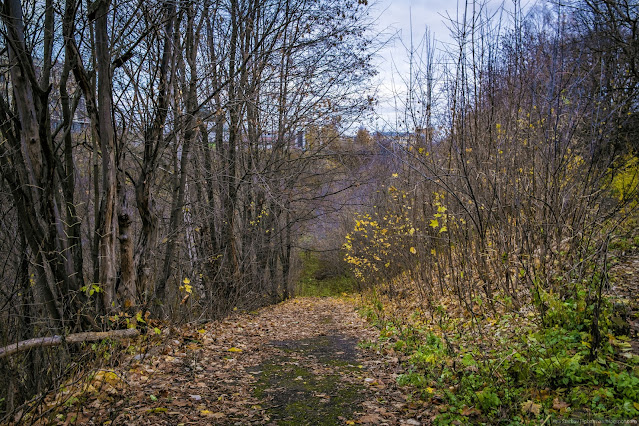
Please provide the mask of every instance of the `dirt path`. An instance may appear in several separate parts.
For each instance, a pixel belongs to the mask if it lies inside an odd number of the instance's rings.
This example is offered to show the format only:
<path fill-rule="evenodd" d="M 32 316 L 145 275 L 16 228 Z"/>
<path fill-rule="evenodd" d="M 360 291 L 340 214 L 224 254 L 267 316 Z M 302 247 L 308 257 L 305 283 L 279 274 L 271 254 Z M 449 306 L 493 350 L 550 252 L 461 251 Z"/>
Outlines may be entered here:
<path fill-rule="evenodd" d="M 96 392 L 96 397 L 85 401 L 82 408 L 67 414 L 64 421 L 82 423 L 100 423 L 110 419 L 113 424 L 145 424 L 162 425 L 193 424 L 262 424 L 285 425 L 401 424 L 418 425 L 427 423 L 428 414 L 423 406 L 412 402 L 395 386 L 399 365 L 399 359 L 358 348 L 358 342 L 377 339 L 378 333 L 363 320 L 346 301 L 329 298 L 299 298 L 252 313 L 234 315 L 225 321 L 214 323 L 171 342 L 155 355 L 136 361 L 115 375 L 104 375 L 101 392 Z"/>
<path fill-rule="evenodd" d="M 622 259 L 614 268 L 612 272 L 617 278 L 608 292 L 614 305 L 614 314 L 610 319 L 617 334 L 626 335 L 630 338 L 630 343 L 632 346 L 632 351 L 635 355 L 639 355 L 639 254 L 633 254 Z"/>

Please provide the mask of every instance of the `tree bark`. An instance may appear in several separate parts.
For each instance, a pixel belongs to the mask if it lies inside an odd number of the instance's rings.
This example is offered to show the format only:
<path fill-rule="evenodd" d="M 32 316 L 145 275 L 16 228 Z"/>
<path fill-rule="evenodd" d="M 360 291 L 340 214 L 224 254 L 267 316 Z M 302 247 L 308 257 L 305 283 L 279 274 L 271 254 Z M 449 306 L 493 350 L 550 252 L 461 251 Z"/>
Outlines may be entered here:
<path fill-rule="evenodd" d="M 132 226 L 131 210 L 129 206 L 127 190 L 125 184 L 126 180 L 124 176 L 120 176 L 118 189 L 120 204 L 118 214 L 119 242 L 120 246 L 120 273 L 122 300 L 124 309 L 129 310 L 136 305 L 136 277 L 134 259 L 134 244 L 132 232 Z"/>
<path fill-rule="evenodd" d="M 102 197 L 100 205 L 100 213 L 96 231 L 99 242 L 100 272 L 100 282 L 102 301 L 102 309 L 105 314 L 114 309 L 116 301 L 115 291 L 117 268 L 116 246 L 117 242 L 117 206 L 116 202 L 117 192 L 117 184 L 115 146 L 115 135 L 113 119 L 111 57 L 107 21 L 109 14 L 110 0 L 96 0 L 95 42 L 98 82 L 98 91 L 97 102 L 99 122 L 99 135 L 102 158 Z"/>

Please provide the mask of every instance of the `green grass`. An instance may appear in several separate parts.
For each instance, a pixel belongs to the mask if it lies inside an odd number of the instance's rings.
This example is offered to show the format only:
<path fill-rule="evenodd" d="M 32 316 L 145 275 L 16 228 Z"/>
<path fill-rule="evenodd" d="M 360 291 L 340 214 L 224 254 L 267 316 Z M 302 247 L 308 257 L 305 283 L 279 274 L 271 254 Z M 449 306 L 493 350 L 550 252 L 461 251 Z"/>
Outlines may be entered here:
<path fill-rule="evenodd" d="M 304 256 L 302 260 L 303 264 L 303 270 L 296 287 L 296 295 L 304 297 L 323 297 L 338 296 L 355 291 L 356 287 L 356 280 L 350 276 L 344 275 L 330 276 L 320 280 L 315 278 L 324 267 L 319 259 L 314 255 L 309 256 Z"/>

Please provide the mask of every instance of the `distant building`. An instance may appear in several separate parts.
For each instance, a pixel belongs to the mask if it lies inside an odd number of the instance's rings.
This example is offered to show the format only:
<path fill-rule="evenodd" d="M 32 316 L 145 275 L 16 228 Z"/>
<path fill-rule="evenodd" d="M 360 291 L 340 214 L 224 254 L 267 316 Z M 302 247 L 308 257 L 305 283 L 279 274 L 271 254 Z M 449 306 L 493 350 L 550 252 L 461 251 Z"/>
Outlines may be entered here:
<path fill-rule="evenodd" d="M 88 115 L 85 98 L 82 94 L 77 100 L 77 105 L 73 115 L 70 130 L 72 134 L 77 134 L 81 133 L 89 127 L 91 123 Z M 49 98 L 49 108 L 51 129 L 55 130 L 63 123 L 63 115 L 59 90 L 51 90 Z M 0 85 L 5 86 L 10 100 L 13 97 L 11 79 L 9 75 L 9 62 L 3 62 L 0 66 L 2 70 L 0 73 Z M 63 67 L 63 63 L 55 62 L 52 67 L 50 79 L 54 87 L 58 87 L 60 82 Z M 80 90 L 75 81 L 71 72 L 67 81 L 70 105 L 73 105 L 76 92 Z M 42 69 L 42 60 L 35 60 L 35 73 L 39 79 Z M 6 56 L 2 59 L 7 60 Z"/>
<path fill-rule="evenodd" d="M 434 128 L 416 128 L 414 132 L 379 131 L 374 132 L 373 139 L 380 148 L 380 153 L 382 154 L 389 153 L 399 148 L 405 149 L 409 147 L 425 147 L 434 137 Z"/>
<path fill-rule="evenodd" d="M 285 141 L 289 148 L 299 150 L 305 150 L 308 148 L 306 134 L 305 130 L 289 131 L 284 134 Z M 261 149 L 272 149 L 278 141 L 280 136 L 276 129 L 271 131 L 263 131 L 259 134 L 257 142 L 257 147 Z M 217 116 L 209 109 L 203 106 L 199 113 L 200 118 L 210 133 L 214 135 L 217 130 L 216 124 Z M 228 137 L 229 131 L 228 123 L 224 122 L 223 127 L 223 140 Z M 242 132 L 241 138 L 243 143 L 247 145 L 250 143 L 247 132 Z M 214 138 L 211 138 L 211 147 L 215 147 Z M 236 148 L 241 150 L 241 145 Z"/>

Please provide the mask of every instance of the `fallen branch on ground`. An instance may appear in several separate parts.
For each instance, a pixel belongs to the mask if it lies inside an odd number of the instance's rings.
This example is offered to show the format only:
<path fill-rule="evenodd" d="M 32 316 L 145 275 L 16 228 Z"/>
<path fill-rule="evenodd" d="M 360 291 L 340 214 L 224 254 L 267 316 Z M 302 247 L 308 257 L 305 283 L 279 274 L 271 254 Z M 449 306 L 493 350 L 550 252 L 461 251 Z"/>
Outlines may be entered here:
<path fill-rule="evenodd" d="M 36 347 L 46 347 L 61 344 L 64 342 L 73 343 L 77 343 L 100 340 L 108 338 L 116 338 L 121 339 L 125 338 L 136 337 L 140 332 L 136 329 L 126 329 L 122 330 L 115 330 L 104 332 L 85 332 L 72 334 L 65 336 L 53 335 L 55 336 L 35 338 L 22 341 L 0 348 L 0 359 Z"/>

